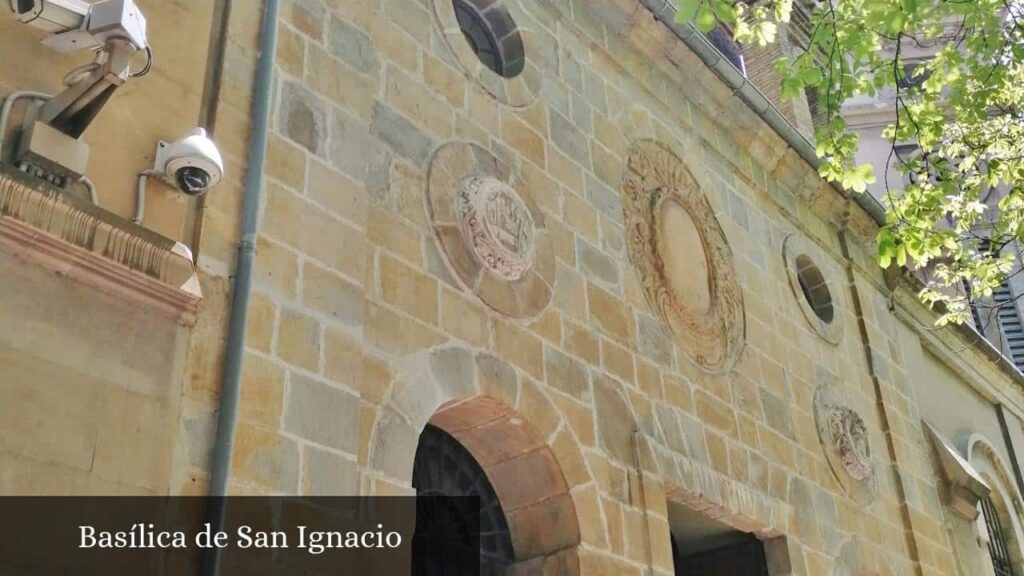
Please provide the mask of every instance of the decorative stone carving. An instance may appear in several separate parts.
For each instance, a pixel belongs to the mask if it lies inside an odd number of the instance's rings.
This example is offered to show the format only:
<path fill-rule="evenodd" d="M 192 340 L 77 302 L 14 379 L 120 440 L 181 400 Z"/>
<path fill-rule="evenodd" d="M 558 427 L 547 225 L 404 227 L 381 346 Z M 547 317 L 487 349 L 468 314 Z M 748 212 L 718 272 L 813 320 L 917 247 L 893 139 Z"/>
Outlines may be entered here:
<path fill-rule="evenodd" d="M 194 326 L 202 292 L 194 268 L 191 252 L 184 246 L 56 189 L 27 179 L 17 170 L 2 170 L 0 174 L 0 248 L 18 257 L 117 298 L 129 305 L 142 305 L 187 326 Z"/>
<path fill-rule="evenodd" d="M 458 193 L 458 211 L 461 217 L 462 230 L 479 260 L 490 272 L 508 281 L 520 280 L 528 273 L 534 262 L 535 226 L 529 210 L 514 190 L 503 182 L 493 178 L 477 176 L 470 176 L 461 183 Z"/>
<path fill-rule="evenodd" d="M 814 414 L 819 436 L 827 460 L 835 476 L 853 499 L 862 504 L 868 504 L 873 501 L 877 492 L 877 477 L 871 450 L 867 426 L 860 414 L 849 405 L 840 395 L 838 386 L 833 386 L 828 377 L 816 390 L 814 400 Z"/>
<path fill-rule="evenodd" d="M 840 462 L 850 476 L 859 481 L 864 481 L 873 473 L 873 469 L 866 427 L 861 417 L 853 410 L 844 406 L 833 406 L 829 408 L 829 432 Z"/>
<path fill-rule="evenodd" d="M 556 266 L 543 214 L 521 182 L 517 171 L 480 146 L 463 142 L 452 142 L 439 147 L 432 160 L 428 177 L 427 208 L 439 250 L 457 282 L 497 312 L 513 318 L 528 318 L 540 314 L 552 299 Z"/>
<path fill-rule="evenodd" d="M 660 317 L 689 359 L 703 370 L 718 373 L 728 371 L 734 364 L 744 345 L 745 325 L 742 293 L 735 274 L 731 250 L 711 206 L 694 178 L 679 157 L 667 147 L 653 140 L 639 140 L 632 145 L 627 157 L 623 193 L 626 231 L 630 255 L 648 303 Z"/>

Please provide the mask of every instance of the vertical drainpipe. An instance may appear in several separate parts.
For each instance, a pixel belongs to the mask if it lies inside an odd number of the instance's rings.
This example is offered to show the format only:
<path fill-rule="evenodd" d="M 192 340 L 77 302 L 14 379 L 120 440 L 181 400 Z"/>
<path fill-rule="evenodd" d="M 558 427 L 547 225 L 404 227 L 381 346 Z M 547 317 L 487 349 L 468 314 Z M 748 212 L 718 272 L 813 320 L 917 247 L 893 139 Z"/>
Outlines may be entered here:
<path fill-rule="evenodd" d="M 220 407 L 211 468 L 210 495 L 207 521 L 215 532 L 223 529 L 226 513 L 226 503 L 234 444 L 240 391 L 242 363 L 252 283 L 252 273 L 255 259 L 258 216 L 262 193 L 270 116 L 279 13 L 279 0 L 265 0 L 259 60 L 254 83 L 251 131 L 246 182 L 243 194 L 240 238 L 230 312 L 222 378 Z M 221 555 L 219 549 L 213 547 L 204 556 L 201 568 L 202 576 L 219 576 Z"/>

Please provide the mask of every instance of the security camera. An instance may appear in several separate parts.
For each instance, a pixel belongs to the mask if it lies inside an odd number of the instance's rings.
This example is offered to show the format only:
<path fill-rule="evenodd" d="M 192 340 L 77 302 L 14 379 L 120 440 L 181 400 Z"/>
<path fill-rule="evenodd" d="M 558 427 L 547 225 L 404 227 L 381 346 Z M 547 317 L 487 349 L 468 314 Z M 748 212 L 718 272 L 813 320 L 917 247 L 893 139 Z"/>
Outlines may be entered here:
<path fill-rule="evenodd" d="M 80 0 L 10 0 L 10 7 L 20 21 L 51 33 L 61 33 L 82 28 L 90 11 L 90 5 Z"/>
<path fill-rule="evenodd" d="M 115 39 L 125 41 L 136 49 L 145 49 L 148 45 L 146 33 L 146 19 L 133 0 L 99 0 L 91 4 L 80 0 L 9 0 L 10 8 L 21 22 L 52 33 L 42 42 L 53 49 L 65 53 L 83 49 L 98 48 Z"/>
<path fill-rule="evenodd" d="M 202 128 L 196 128 L 180 139 L 170 143 L 162 141 L 158 144 L 153 172 L 159 175 L 187 196 L 193 197 L 203 195 L 220 182 L 224 172 L 223 160 L 217 147 Z"/>

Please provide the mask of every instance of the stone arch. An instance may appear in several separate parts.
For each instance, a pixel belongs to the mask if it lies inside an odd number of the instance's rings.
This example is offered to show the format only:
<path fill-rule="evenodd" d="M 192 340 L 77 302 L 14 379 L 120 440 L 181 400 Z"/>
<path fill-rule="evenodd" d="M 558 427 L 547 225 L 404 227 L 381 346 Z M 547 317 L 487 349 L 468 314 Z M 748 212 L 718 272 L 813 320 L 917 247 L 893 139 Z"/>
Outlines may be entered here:
<path fill-rule="evenodd" d="M 1009 552 L 1016 572 L 1020 574 L 1024 567 L 1024 504 L 1006 462 L 996 450 L 992 441 L 982 434 L 974 433 L 967 439 L 967 451 L 968 461 L 975 467 L 992 489 L 990 496 L 1006 534 Z M 984 515 L 980 514 L 976 522 L 984 524 Z"/>
<path fill-rule="evenodd" d="M 477 377 L 485 367 L 499 361 L 485 352 L 478 353 L 458 347 L 443 347 L 411 356 L 392 383 L 378 412 L 369 441 L 368 464 L 373 476 L 411 488 L 414 461 L 421 433 L 428 424 L 439 428 L 457 440 L 476 460 L 492 485 L 508 521 L 517 570 L 539 570 L 553 574 L 579 574 L 577 549 L 581 540 L 577 510 L 561 461 L 548 441 L 567 424 L 534 425 L 523 413 L 534 415 L 530 402 L 521 400 L 534 392 L 516 390 L 499 394 L 489 376 Z M 547 418 L 561 419 L 561 414 L 552 408 Z M 507 402 L 513 398 L 520 398 L 518 409 Z M 542 429 L 555 429 L 546 435 Z"/>

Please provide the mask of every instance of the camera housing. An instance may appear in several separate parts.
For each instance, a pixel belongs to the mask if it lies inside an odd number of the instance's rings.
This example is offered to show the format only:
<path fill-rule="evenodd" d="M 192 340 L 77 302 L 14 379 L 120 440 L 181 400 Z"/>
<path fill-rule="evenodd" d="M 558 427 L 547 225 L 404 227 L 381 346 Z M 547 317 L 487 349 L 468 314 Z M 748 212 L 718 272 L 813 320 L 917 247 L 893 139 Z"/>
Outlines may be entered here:
<path fill-rule="evenodd" d="M 146 19 L 133 0 L 98 0 L 92 4 L 79 0 L 9 0 L 10 8 L 21 22 L 51 33 L 42 43 L 63 54 L 83 49 L 96 49 L 115 39 L 127 42 L 137 50 L 145 49 L 148 45 L 146 30 Z"/>
<path fill-rule="evenodd" d="M 224 172 L 223 160 L 217 147 L 202 128 L 196 128 L 172 143 L 161 141 L 158 145 L 153 170 L 185 195 L 195 197 L 205 194 L 222 180 Z"/>

